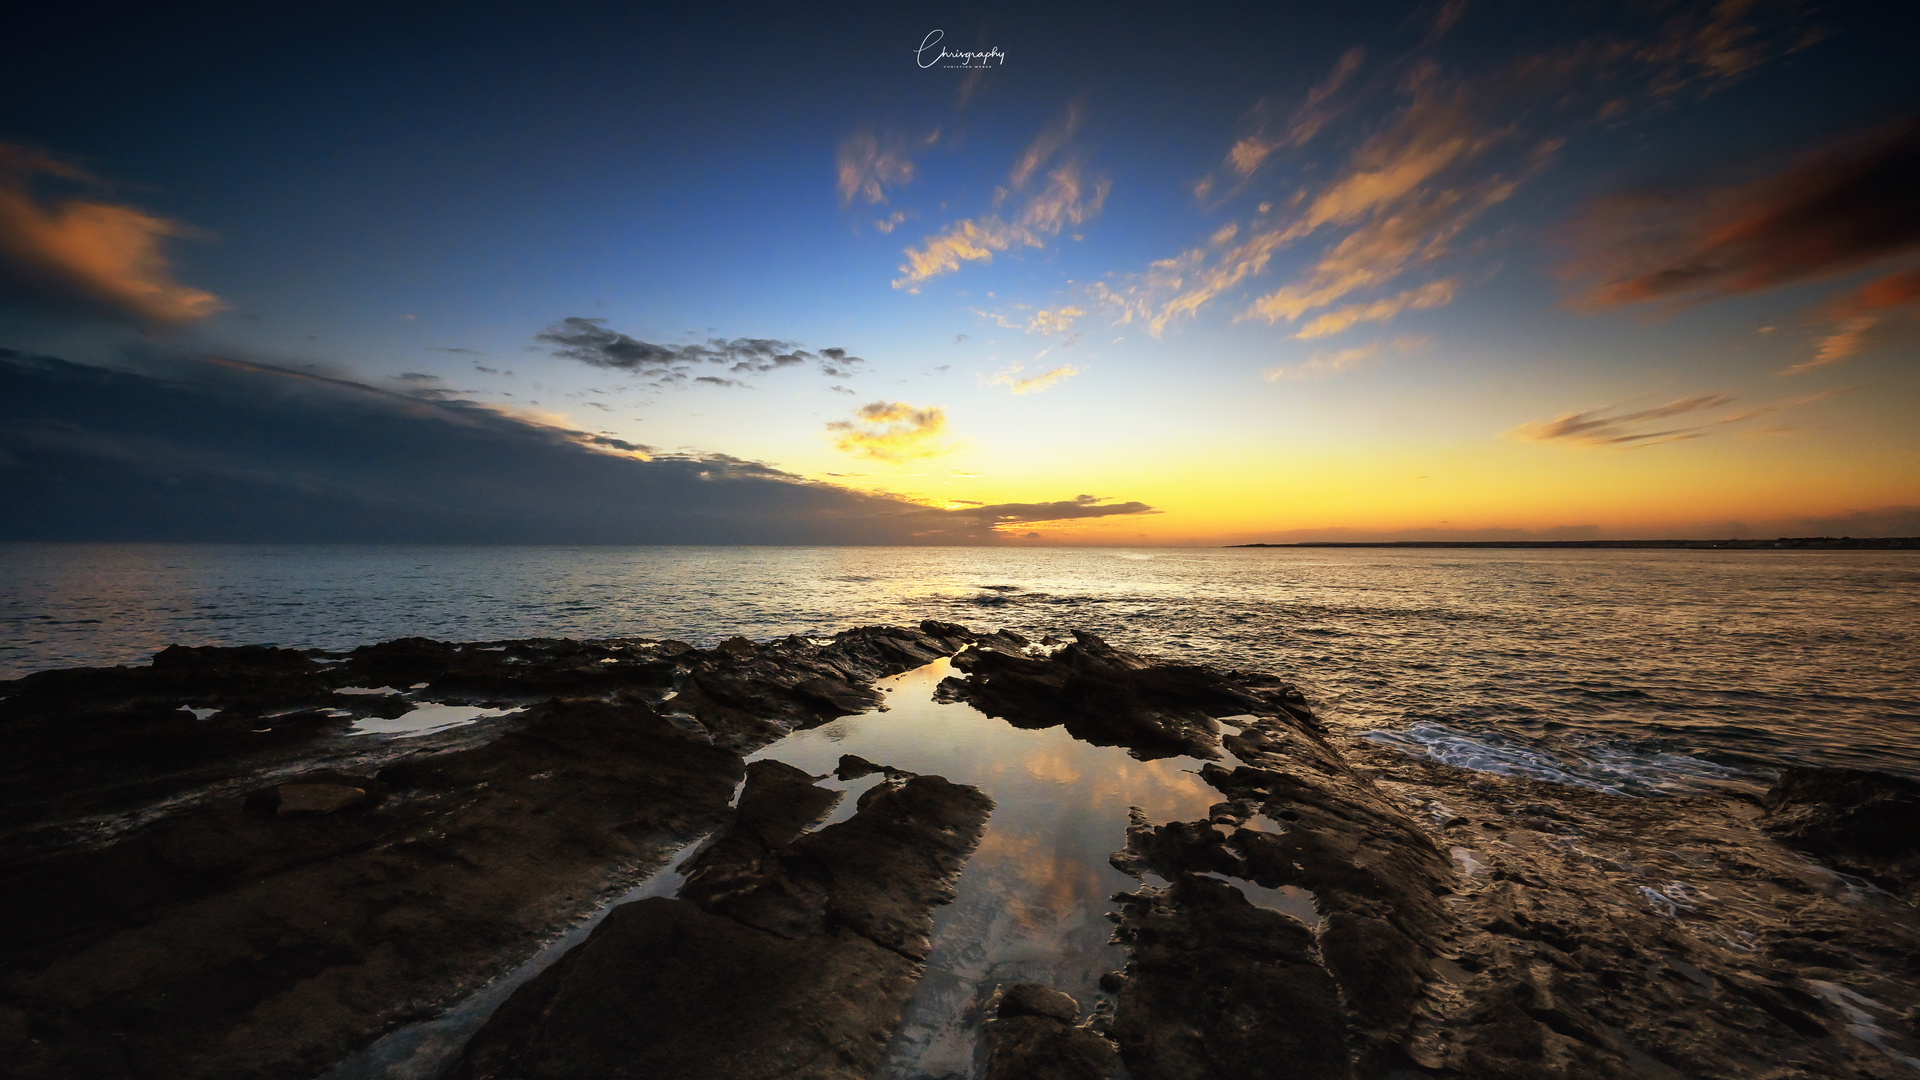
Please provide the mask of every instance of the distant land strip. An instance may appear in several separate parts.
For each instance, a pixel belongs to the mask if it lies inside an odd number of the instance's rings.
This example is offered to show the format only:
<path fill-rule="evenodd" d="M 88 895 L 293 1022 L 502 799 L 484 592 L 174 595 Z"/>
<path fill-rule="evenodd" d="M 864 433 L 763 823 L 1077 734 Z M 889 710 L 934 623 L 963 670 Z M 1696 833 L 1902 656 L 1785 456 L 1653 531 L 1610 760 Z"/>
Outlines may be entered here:
<path fill-rule="evenodd" d="M 1621 549 L 1847 550 L 1920 549 L 1920 537 L 1864 538 L 1840 537 L 1783 537 L 1775 539 L 1730 539 L 1714 540 L 1674 539 L 1438 541 L 1430 540 L 1366 542 L 1321 541 L 1276 544 L 1258 543 L 1227 546 L 1234 548 L 1352 548 Z"/>

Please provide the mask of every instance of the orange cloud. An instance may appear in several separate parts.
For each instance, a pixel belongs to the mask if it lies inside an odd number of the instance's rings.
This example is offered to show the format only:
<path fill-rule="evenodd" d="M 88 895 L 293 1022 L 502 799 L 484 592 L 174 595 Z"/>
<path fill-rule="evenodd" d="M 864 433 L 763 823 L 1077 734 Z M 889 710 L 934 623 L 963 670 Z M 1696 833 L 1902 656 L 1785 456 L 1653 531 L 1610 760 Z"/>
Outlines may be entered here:
<path fill-rule="evenodd" d="M 1353 292 L 1385 284 L 1412 263 L 1439 257 L 1454 237 L 1484 209 L 1508 198 L 1520 182 L 1545 167 L 1562 142 L 1542 140 L 1523 158 L 1521 172 L 1512 176 L 1494 173 L 1457 187 L 1441 186 L 1445 179 L 1511 135 L 1510 128 L 1490 125 L 1474 105 L 1471 87 L 1443 87 L 1436 68 L 1422 63 L 1408 79 L 1411 100 L 1387 129 L 1360 145 L 1337 175 L 1318 191 L 1296 198 L 1293 216 L 1241 236 L 1237 230 L 1216 232 L 1211 253 L 1204 247 L 1153 264 L 1124 289 L 1094 288 L 1100 300 L 1118 307 L 1122 323 L 1140 316 L 1155 335 L 1180 316 L 1191 316 L 1223 294 L 1264 271 L 1280 250 L 1324 228 L 1353 227 L 1304 278 L 1253 302 L 1245 315 L 1294 321 Z M 1371 317 L 1389 318 L 1408 307 L 1430 307 L 1452 300 L 1451 284 L 1322 317 L 1304 337 L 1324 336 Z"/>
<path fill-rule="evenodd" d="M 1361 67 L 1365 58 L 1365 50 L 1357 47 L 1348 50 L 1341 56 L 1327 79 L 1312 88 L 1304 101 L 1278 130 L 1270 130 L 1270 125 L 1263 122 L 1255 133 L 1237 142 L 1228 153 L 1226 163 L 1232 171 L 1243 177 L 1252 175 L 1272 153 L 1280 149 L 1305 145 L 1337 115 L 1338 110 L 1329 106 L 1329 101 Z M 1256 115 L 1266 112 L 1265 107 L 1256 107 Z"/>
<path fill-rule="evenodd" d="M 165 238 L 196 235 L 193 229 L 132 207 L 78 199 L 43 206 L 31 189 L 35 175 L 49 175 L 72 181 L 95 182 L 79 169 L 20 147 L 0 143 L 0 290 L 21 295 L 30 303 L 55 305 L 149 323 L 183 323 L 208 316 L 224 306 L 213 293 L 176 283 L 160 245 Z"/>
<path fill-rule="evenodd" d="M 1920 311 L 1920 267 L 1884 276 L 1828 305 L 1828 316 L 1836 322 L 1820 341 L 1814 358 L 1778 372 L 1783 376 L 1795 375 L 1844 360 L 1883 341 L 1893 329 L 1887 323 L 1903 316 L 1908 324 Z"/>
<path fill-rule="evenodd" d="M 1352 305 L 1333 311 L 1309 321 L 1295 336 L 1302 339 L 1311 339 L 1336 334 L 1362 322 L 1382 322 L 1390 320 L 1406 309 L 1426 309 L 1450 303 L 1454 296 L 1457 283 L 1454 279 L 1445 279 L 1390 297 L 1363 304 Z"/>
<path fill-rule="evenodd" d="M 901 402 L 876 401 L 857 409 L 856 420 L 829 422 L 828 430 L 840 433 L 835 442 L 836 448 L 848 453 L 875 460 L 896 462 L 942 456 L 952 449 L 938 440 L 947 427 L 945 410 L 937 406 L 917 407 Z"/>
<path fill-rule="evenodd" d="M 1049 173 L 1047 186 L 1029 199 L 1020 215 L 1009 223 L 995 214 L 954 222 L 946 231 L 926 239 L 922 247 L 906 249 L 907 263 L 899 267 L 903 276 L 891 282 L 894 288 L 916 293 L 926 280 L 958 270 L 964 261 L 991 261 L 994 252 L 1003 252 L 1016 245 L 1040 249 L 1067 227 L 1081 225 L 1099 214 L 1111 185 L 1105 179 L 1088 183 L 1074 165 L 1065 165 Z"/>

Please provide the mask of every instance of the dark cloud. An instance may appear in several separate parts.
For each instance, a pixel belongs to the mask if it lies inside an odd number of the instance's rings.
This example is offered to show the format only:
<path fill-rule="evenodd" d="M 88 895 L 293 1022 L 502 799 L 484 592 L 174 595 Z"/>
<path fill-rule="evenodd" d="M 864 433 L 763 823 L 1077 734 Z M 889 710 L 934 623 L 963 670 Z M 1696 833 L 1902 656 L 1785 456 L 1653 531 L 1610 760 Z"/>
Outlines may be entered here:
<path fill-rule="evenodd" d="M 429 351 L 459 354 L 484 355 L 481 351 L 472 349 L 455 347 L 428 347 Z"/>
<path fill-rule="evenodd" d="M 148 354 L 124 359 L 135 370 L 111 369 L 0 349 L 0 540 L 124 541 L 898 544 L 994 542 L 997 522 L 1147 510 L 1138 503 L 1088 509 L 1086 500 L 948 511 L 799 478 L 769 466 L 716 454 L 668 454 L 641 444 L 516 417 L 479 403 L 409 390 L 386 390 L 339 376 L 291 370 L 241 359 Z"/>
<path fill-rule="evenodd" d="M 1790 167 L 1759 180 L 1738 186 L 1615 197 L 1592 208 L 1575 230 L 1587 252 L 1567 267 L 1572 276 L 1600 279 L 1583 298 L 1591 306 L 1608 306 L 1660 300 L 1704 299 L 1757 291 L 1846 272 L 1892 257 L 1920 252 L 1920 119 L 1908 119 L 1817 150 Z"/>
<path fill-rule="evenodd" d="M 948 511 L 955 516 L 975 519 L 984 523 L 1004 525 L 1018 523 L 1041 522 L 1093 518 L 1109 516 L 1160 513 L 1148 505 L 1137 501 L 1113 503 L 1096 496 L 1082 494 L 1070 501 L 981 505 Z"/>
<path fill-rule="evenodd" d="M 841 348 L 825 348 L 816 353 L 801 348 L 798 344 L 778 339 L 742 338 L 731 339 L 713 338 L 703 343 L 667 345 L 641 341 L 607 327 L 605 318 L 569 317 L 535 337 L 537 341 L 554 346 L 554 355 L 601 367 L 630 371 L 666 384 L 688 380 L 699 364 L 725 364 L 730 374 L 762 374 L 788 367 L 816 365 L 822 374 L 835 378 L 850 378 L 865 361 Z M 739 386 L 745 383 L 702 376 L 693 381 Z"/>

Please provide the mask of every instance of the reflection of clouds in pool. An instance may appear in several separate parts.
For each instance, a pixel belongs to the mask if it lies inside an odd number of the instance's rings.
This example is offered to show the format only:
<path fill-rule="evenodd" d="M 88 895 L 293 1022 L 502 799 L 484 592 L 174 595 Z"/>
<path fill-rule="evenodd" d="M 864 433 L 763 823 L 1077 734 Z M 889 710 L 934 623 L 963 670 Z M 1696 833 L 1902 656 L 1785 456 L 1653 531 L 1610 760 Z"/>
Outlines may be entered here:
<path fill-rule="evenodd" d="M 1098 995 L 1098 976 L 1125 963 L 1124 951 L 1110 943 L 1111 927 L 1105 918 L 1112 893 L 1138 888 L 1138 882 L 1110 866 L 1108 856 L 1125 845 L 1129 807 L 1140 807 L 1153 822 L 1202 820 L 1223 797 L 1197 774 L 1204 762 L 1187 756 L 1138 761 L 1123 748 L 1082 743 L 1060 727 L 1022 730 L 960 702 L 934 702 L 936 684 L 954 672 L 945 659 L 880 682 L 887 709 L 839 719 L 815 729 L 797 732 L 754 755 L 779 759 L 816 775 L 831 773 L 842 754 L 854 754 L 876 763 L 978 786 L 996 801 L 995 811 L 957 886 L 956 901 L 937 912 L 932 955 L 881 1077 L 913 1077 L 950 1068 L 969 1074 L 985 1001 L 1002 982 L 1036 981 L 1062 989 L 1089 1006 Z"/>
<path fill-rule="evenodd" d="M 1029 932 L 1048 932 L 1081 907 L 1105 907 L 1108 894 L 1104 874 L 1095 873 L 1081 852 L 1064 850 L 1050 837 L 1021 834 L 1002 829 L 987 836 L 972 858 L 983 873 L 1002 882 L 1006 887 L 1000 894 L 1011 917 Z"/>

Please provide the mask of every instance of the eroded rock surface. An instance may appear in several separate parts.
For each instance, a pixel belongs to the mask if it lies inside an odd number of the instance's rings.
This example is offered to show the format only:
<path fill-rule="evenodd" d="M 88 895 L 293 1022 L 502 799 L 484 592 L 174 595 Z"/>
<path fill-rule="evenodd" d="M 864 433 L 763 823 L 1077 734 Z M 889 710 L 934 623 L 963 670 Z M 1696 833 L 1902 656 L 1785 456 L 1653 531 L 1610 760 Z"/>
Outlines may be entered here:
<path fill-rule="evenodd" d="M 1130 956 L 1083 1021 L 1078 1003 L 1037 985 L 1006 987 L 985 1033 L 991 1079 L 1105 1077 L 1119 1058 L 1135 1080 L 1278 1077 L 1892 1078 L 1920 1069 L 1920 920 L 1915 913 L 1917 784 L 1872 774 L 1792 769 L 1763 801 L 1733 795 L 1643 799 L 1465 771 L 1328 731 L 1284 681 L 1138 657 L 1081 633 L 1069 644 L 931 623 L 765 643 L 523 641 L 464 646 L 412 638 L 337 654 L 274 649 L 167 649 L 150 667 L 50 672 L 0 686 L 0 1058 L 21 1077 L 310 1077 L 378 1035 L 454 1002 L 703 833 L 680 897 L 624 905 L 499 1013 L 459 1064 L 462 1076 L 866 1077 L 924 967 L 935 911 L 979 837 L 992 794 L 849 756 L 835 775 L 873 783 L 850 818 L 823 827 L 840 796 L 793 767 L 743 757 L 788 733 L 877 706 L 873 681 L 961 651 L 938 696 L 1150 759 L 1186 754 L 1220 797 L 1203 821 L 1116 821 L 1114 865 L 1142 881 L 1115 899 L 1116 934 Z M 511 712 L 406 740 L 345 734 L 358 721 L 404 717 L 426 702 Z"/>
<path fill-rule="evenodd" d="M 676 642 L 543 640 L 461 645 L 411 638 L 336 654 L 265 648 L 168 648 L 146 667 L 52 671 L 0 686 L 0 911 L 0 1055 L 18 1077 L 250 1076 L 308 1078 L 397 1025 L 430 1016 L 531 954 L 549 937 L 655 867 L 675 848 L 723 823 L 747 752 L 786 732 L 869 707 L 873 681 L 959 649 L 971 635 L 961 627 L 929 623 L 929 629 L 855 629 L 825 644 L 799 639 L 702 651 Z M 415 739 L 348 735 L 357 720 L 403 716 L 424 701 L 519 711 Z M 782 824 L 760 821 L 777 846 Z"/>
<path fill-rule="evenodd" d="M 1080 1005 L 1068 994 L 1034 984 L 1017 984 L 1003 990 L 992 1020 L 987 1023 L 988 1062 L 984 1080 L 1109 1080 L 1119 1059 L 1112 1043 L 1089 1023 L 1078 1024 Z"/>
<path fill-rule="evenodd" d="M 1761 809 L 1740 796 L 1643 799 L 1469 772 L 1328 733 L 1276 682 L 1194 671 L 1130 656 L 1083 636 L 1051 658 L 981 655 L 946 692 L 1025 726 L 1061 716 L 1077 736 L 1157 754 L 1171 747 L 1205 759 L 1220 718 L 1243 713 L 1217 744 L 1238 761 L 1205 765 L 1202 776 L 1223 795 L 1207 821 L 1155 823 L 1136 815 L 1114 864 L 1149 883 L 1119 897 L 1118 936 L 1131 950 L 1127 968 L 1102 983 L 1119 1001 L 1110 1033 L 1135 1080 L 1259 1077 L 1897 1077 L 1920 1068 L 1920 919 L 1911 905 L 1785 848 L 1762 831 Z M 1769 800 L 1768 828 L 1837 865 L 1901 887 L 1914 832 L 1888 827 L 1912 812 L 1911 785 L 1893 778 L 1788 776 Z M 1164 704 L 1172 686 L 1193 686 L 1186 706 Z M 1119 688 L 1081 694 L 1103 678 Z"/>
<path fill-rule="evenodd" d="M 983 643 L 957 657 L 953 665 L 967 675 L 942 685 L 948 695 L 1019 727 L 1042 728 L 1064 724 L 1071 735 L 1095 745 L 1123 745 L 1142 758 L 1188 755 L 1205 758 L 1217 757 L 1220 730 L 1215 717 L 1298 708 L 1301 718 L 1308 715 L 1298 691 L 1275 680 L 1249 676 L 1234 680 L 1201 666 L 1152 661 L 1111 647 L 1094 635 L 1075 631 L 1076 641 L 1043 658 L 1009 648 L 1026 642 L 1003 631 L 1001 643 Z"/>
<path fill-rule="evenodd" d="M 831 807 L 837 793 L 809 787 L 803 774 L 776 761 L 755 762 L 734 823 L 691 860 L 681 899 L 652 898 L 619 907 L 557 965 L 516 992 L 472 1042 L 452 1075 L 462 1080 L 671 1076 L 688 1080 L 781 1077 L 809 1080 L 865 1080 L 872 1072 L 922 971 L 935 907 L 952 899 L 954 882 L 983 829 L 993 802 L 976 789 L 928 775 L 890 779 L 865 792 L 852 818 L 802 835 L 798 830 Z"/>
<path fill-rule="evenodd" d="M 1854 769 L 1798 768 L 1786 770 L 1764 799 L 1767 814 L 1761 823 L 1767 832 L 1788 845 L 1813 853 L 1836 867 L 1873 879 L 1879 886 L 1897 892 L 1910 902 L 1920 902 L 1920 783 L 1898 777 Z"/>

